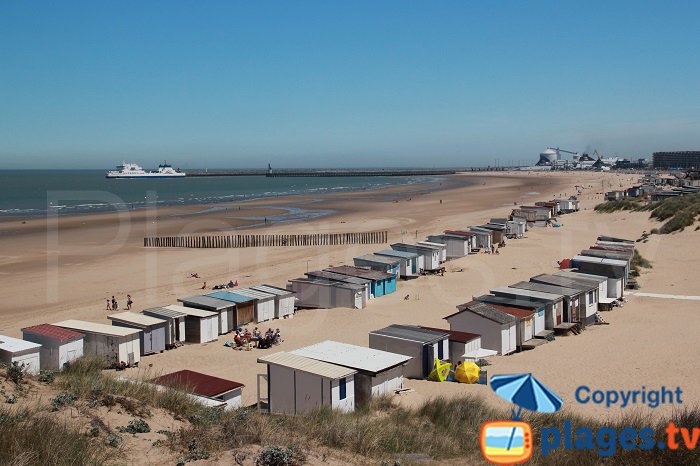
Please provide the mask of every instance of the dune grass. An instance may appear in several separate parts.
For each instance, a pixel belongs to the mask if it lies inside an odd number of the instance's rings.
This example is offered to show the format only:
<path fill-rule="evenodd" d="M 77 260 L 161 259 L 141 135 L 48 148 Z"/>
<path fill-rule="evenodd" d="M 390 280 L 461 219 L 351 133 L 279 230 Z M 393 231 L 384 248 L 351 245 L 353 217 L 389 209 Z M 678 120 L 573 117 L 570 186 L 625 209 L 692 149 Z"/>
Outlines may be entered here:
<path fill-rule="evenodd" d="M 56 466 L 83 465 L 98 465 L 117 464 L 124 461 L 119 451 L 85 435 L 75 427 L 47 416 L 43 413 L 26 411 L 14 412 L 0 406 L 0 464 L 13 466 L 36 465 L 52 465 Z"/>
<path fill-rule="evenodd" d="M 633 255 L 631 262 L 631 268 L 630 275 L 633 277 L 637 277 L 641 274 L 641 269 L 644 268 L 650 269 L 653 268 L 651 262 L 645 258 L 635 249 Z"/>
<path fill-rule="evenodd" d="M 103 371 L 101 362 L 87 358 L 76 362 L 67 370 L 57 375 L 56 388 L 75 395 L 80 402 L 125 397 L 145 409 L 160 407 L 189 422 L 177 431 L 159 431 L 165 437 L 156 444 L 174 452 L 184 462 L 215 457 L 219 454 L 251 446 L 270 447 L 267 453 L 293 453 L 295 464 L 301 464 L 308 453 L 321 448 L 327 448 L 360 456 L 372 462 L 410 464 L 413 458 L 425 457 L 468 464 L 484 464 L 479 447 L 480 427 L 486 421 L 511 419 L 511 411 L 494 408 L 478 396 L 466 395 L 456 398 L 435 398 L 416 408 L 395 407 L 389 398 L 374 399 L 371 405 L 347 414 L 323 408 L 298 416 L 269 415 L 250 408 L 228 411 L 204 407 L 184 394 L 171 390 L 160 390 L 144 382 L 135 383 L 117 380 Z M 121 450 L 106 445 L 104 439 L 92 438 L 79 432 L 76 427 L 58 421 L 42 412 L 13 412 L 0 408 L 0 464 L 108 464 L 125 460 Z M 615 442 L 598 443 L 597 450 L 555 449 L 545 457 L 540 449 L 543 429 L 554 427 L 563 434 L 567 421 L 573 432 L 584 425 L 595 433 L 605 428 L 618 433 L 623 427 L 652 427 L 657 442 L 666 440 L 665 429 L 670 419 L 632 413 L 620 419 L 584 418 L 565 412 L 552 414 L 525 413 L 522 418 L 533 427 L 535 449 L 531 464 L 587 466 L 601 463 L 658 465 L 700 464 L 700 450 L 677 449 L 624 450 Z M 700 427 L 700 407 L 693 407 L 670 417 L 679 427 Z M 612 444 L 617 448 L 614 454 L 605 460 L 597 453 L 609 451 Z"/>
<path fill-rule="evenodd" d="M 153 376 L 145 372 L 135 380 L 121 380 L 103 372 L 105 365 L 104 360 L 97 358 L 91 358 L 85 357 L 72 362 L 68 368 L 58 374 L 56 378 L 56 385 L 65 391 L 85 400 L 98 404 L 110 405 L 116 403 L 121 403 L 126 410 L 142 414 L 147 413 L 150 407 L 161 408 L 179 416 L 186 417 L 195 415 L 203 409 L 201 405 L 182 391 L 153 385 L 149 381 Z"/>
<path fill-rule="evenodd" d="M 184 453 L 194 443 L 199 448 L 211 453 L 239 448 L 248 445 L 281 446 L 308 451 L 318 447 L 325 447 L 360 455 L 369 459 L 390 464 L 397 460 L 401 465 L 412 457 L 425 456 L 440 460 L 456 461 L 462 464 L 483 464 L 479 444 L 480 427 L 485 421 L 510 419 L 511 412 L 495 409 L 476 396 L 465 396 L 455 399 L 436 398 L 415 409 L 396 408 L 384 403 L 352 413 L 341 413 L 324 409 L 293 417 L 269 415 L 245 409 L 230 413 L 220 413 L 213 422 L 194 424 L 169 436 L 168 447 Z M 602 464 L 603 458 L 597 451 L 610 452 L 610 444 L 604 443 L 594 450 L 555 449 L 545 457 L 539 448 L 543 427 L 554 427 L 564 433 L 564 423 L 568 421 L 573 431 L 582 426 L 592 429 L 594 433 L 603 427 L 618 431 L 625 427 L 652 427 L 656 433 L 656 441 L 665 440 L 664 431 L 669 419 L 655 419 L 637 414 L 631 414 L 619 420 L 590 420 L 566 413 L 549 415 L 530 413 L 523 416 L 523 420 L 532 424 L 536 447 L 531 464 L 590 466 Z M 700 450 L 623 450 L 615 443 L 616 452 L 604 462 L 611 464 L 677 465 L 682 464 L 700 464 Z M 676 424 L 689 427 L 700 426 L 700 409 L 695 408 L 673 417 Z"/>
<path fill-rule="evenodd" d="M 682 231 L 687 227 L 692 226 L 696 221 L 700 215 L 700 193 L 696 194 L 668 198 L 657 202 L 646 204 L 642 204 L 638 199 L 625 199 L 605 202 L 595 206 L 594 211 L 601 213 L 609 213 L 622 210 L 637 211 L 650 211 L 650 217 L 658 221 L 665 222 L 660 228 L 652 230 L 652 233 L 659 234 L 666 234 L 678 231 Z"/>
<path fill-rule="evenodd" d="M 625 199 L 604 202 L 596 205 L 594 208 L 595 211 L 601 213 L 610 213 L 622 210 L 628 210 L 633 211 L 638 210 L 642 205 L 641 201 L 635 198 L 629 198 Z"/>

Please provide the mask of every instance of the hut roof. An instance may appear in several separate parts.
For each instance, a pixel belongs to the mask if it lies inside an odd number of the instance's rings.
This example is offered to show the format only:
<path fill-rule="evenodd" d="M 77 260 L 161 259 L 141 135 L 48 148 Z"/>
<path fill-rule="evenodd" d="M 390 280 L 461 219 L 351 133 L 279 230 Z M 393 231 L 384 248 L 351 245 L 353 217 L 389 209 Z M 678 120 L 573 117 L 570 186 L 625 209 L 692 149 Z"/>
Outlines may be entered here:
<path fill-rule="evenodd" d="M 360 371 L 375 374 L 403 364 L 412 359 L 412 357 L 380 350 L 327 340 L 319 343 L 292 351 L 293 354 L 329 363 L 346 367 Z"/>
<path fill-rule="evenodd" d="M 445 319 L 467 312 L 471 312 L 487 319 L 502 324 L 507 324 L 516 323 L 517 319 L 512 315 L 508 314 L 496 309 L 490 305 L 485 303 L 475 301 L 471 301 L 458 306 L 459 311 L 455 313 L 445 317 Z"/>
<path fill-rule="evenodd" d="M 258 362 L 286 367 L 327 378 L 336 379 L 347 377 L 356 373 L 356 370 L 322 361 L 287 352 L 280 352 L 258 358 Z"/>
<path fill-rule="evenodd" d="M 449 334 L 445 331 L 438 331 L 430 330 L 416 326 L 393 324 L 389 326 L 370 332 L 372 334 L 391 337 L 428 344 L 431 343 L 449 338 Z"/>
<path fill-rule="evenodd" d="M 61 343 L 64 343 L 84 338 L 84 335 L 73 330 L 45 323 L 43 324 L 33 326 L 22 329 L 23 332 L 39 335 L 55 340 Z"/>
<path fill-rule="evenodd" d="M 214 397 L 245 386 L 241 383 L 189 370 L 181 370 L 173 373 L 163 375 L 153 380 L 154 383 L 175 388 L 189 390 L 198 395 L 208 397 Z"/>

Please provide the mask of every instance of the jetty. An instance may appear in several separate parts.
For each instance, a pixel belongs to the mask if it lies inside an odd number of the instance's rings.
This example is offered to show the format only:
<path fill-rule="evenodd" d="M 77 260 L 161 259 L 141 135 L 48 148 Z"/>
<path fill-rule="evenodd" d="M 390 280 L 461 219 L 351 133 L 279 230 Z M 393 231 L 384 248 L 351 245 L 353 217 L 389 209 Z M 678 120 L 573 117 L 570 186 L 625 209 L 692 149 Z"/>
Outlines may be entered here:
<path fill-rule="evenodd" d="M 272 177 L 360 177 L 383 176 L 435 176 L 456 174 L 456 170 L 444 169 L 273 169 L 268 166 L 268 169 L 232 169 L 200 170 L 187 170 L 187 177 L 259 176 Z"/>

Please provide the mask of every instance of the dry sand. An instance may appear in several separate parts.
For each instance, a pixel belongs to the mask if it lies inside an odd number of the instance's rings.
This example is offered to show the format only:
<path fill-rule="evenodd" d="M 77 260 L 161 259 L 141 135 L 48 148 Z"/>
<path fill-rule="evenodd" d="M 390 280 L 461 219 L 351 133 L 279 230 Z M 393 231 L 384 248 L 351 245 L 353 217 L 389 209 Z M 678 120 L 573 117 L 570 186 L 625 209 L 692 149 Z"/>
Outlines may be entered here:
<path fill-rule="evenodd" d="M 291 350 L 326 338 L 367 346 L 367 332 L 395 322 L 446 327 L 443 317 L 455 311 L 455 306 L 496 286 L 510 284 L 556 268 L 556 260 L 569 257 L 593 243 L 600 233 L 635 239 L 656 225 L 643 213 L 595 214 L 591 208 L 602 200 L 601 191 L 633 183 L 637 176 L 594 173 L 495 173 L 455 175 L 439 189 L 423 186 L 369 193 L 347 193 L 260 201 L 250 206 L 270 214 L 275 207 L 295 205 L 336 211 L 333 215 L 316 220 L 268 226 L 255 232 L 299 233 L 389 230 L 389 242 L 422 240 L 427 234 L 466 226 L 509 214 L 515 202 L 522 204 L 575 193 L 575 185 L 584 186 L 580 213 L 562 216 L 563 228 L 533 228 L 524 239 L 510 241 L 499 255 L 480 254 L 448 262 L 445 277 L 423 277 L 399 284 L 397 293 L 369 302 L 367 309 L 303 310 L 292 319 L 260 324 L 280 328 L 286 341 L 274 350 Z M 264 282 L 279 286 L 311 269 L 352 263 L 352 257 L 379 249 L 382 245 L 195 250 L 141 248 L 143 235 L 227 230 L 241 224 L 232 205 L 230 210 L 192 216 L 200 207 L 131 212 L 119 218 L 114 215 L 94 215 L 62 219 L 57 230 L 43 220 L 7 221 L 0 224 L 0 273 L 2 297 L 0 333 L 19 337 L 22 326 L 73 318 L 106 322 L 105 299 L 115 294 L 122 305 L 128 292 L 135 298 L 135 310 L 177 302 L 175 298 L 199 293 L 202 281 L 189 278 L 190 272 L 198 272 L 210 285 L 236 279 L 242 287 Z M 604 315 L 611 325 L 592 327 L 579 336 L 562 337 L 535 350 L 493 359 L 488 374 L 531 372 L 565 399 L 566 408 L 587 415 L 616 415 L 623 411 L 575 403 L 573 393 L 580 384 L 599 389 L 632 390 L 682 386 L 685 404 L 700 403 L 700 388 L 696 377 L 700 356 L 694 330 L 700 323 L 700 302 L 630 296 L 626 306 Z M 240 352 L 223 347 L 228 336 L 221 336 L 218 342 L 189 346 L 143 358 L 141 368 L 127 371 L 132 377 L 147 371 L 151 374 L 189 368 L 245 383 L 244 403 L 255 403 L 257 374 L 265 370 L 255 359 L 269 349 Z M 637 243 L 642 254 L 655 265 L 639 279 L 643 291 L 687 295 L 700 295 L 696 272 L 699 232 L 688 231 L 679 234 L 653 237 L 646 243 Z M 416 391 L 401 396 L 401 403 L 416 404 L 431 396 L 481 393 L 497 406 L 508 407 L 487 387 L 410 380 L 406 385 Z M 669 413 L 667 405 L 654 411 Z"/>

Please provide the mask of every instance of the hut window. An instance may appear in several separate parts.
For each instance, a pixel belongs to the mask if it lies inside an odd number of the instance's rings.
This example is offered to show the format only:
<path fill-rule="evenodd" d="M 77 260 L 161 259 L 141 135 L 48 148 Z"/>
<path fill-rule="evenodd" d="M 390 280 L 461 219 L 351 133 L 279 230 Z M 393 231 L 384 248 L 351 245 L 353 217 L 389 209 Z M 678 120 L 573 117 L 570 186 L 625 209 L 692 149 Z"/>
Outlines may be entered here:
<path fill-rule="evenodd" d="M 439 341 L 438 344 L 438 359 L 442 360 L 444 356 L 443 341 Z"/>
<path fill-rule="evenodd" d="M 339 399 L 342 400 L 346 399 L 347 395 L 346 379 L 344 378 L 343 378 L 339 380 Z"/>

